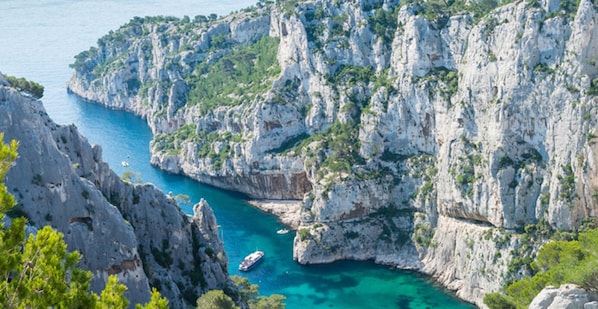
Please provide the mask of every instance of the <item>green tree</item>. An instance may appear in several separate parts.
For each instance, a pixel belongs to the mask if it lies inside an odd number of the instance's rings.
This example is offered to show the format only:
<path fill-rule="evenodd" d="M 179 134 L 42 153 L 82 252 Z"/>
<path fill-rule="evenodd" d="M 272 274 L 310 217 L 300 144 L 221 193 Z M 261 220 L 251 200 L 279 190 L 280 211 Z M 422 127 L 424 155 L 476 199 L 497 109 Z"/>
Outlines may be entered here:
<path fill-rule="evenodd" d="M 118 280 L 116 276 L 110 276 L 106 284 L 105 289 L 101 292 L 100 299 L 98 304 L 98 308 L 103 309 L 126 309 L 129 303 L 127 299 L 123 295 L 127 288 L 123 285 L 118 283 Z"/>
<path fill-rule="evenodd" d="M 485 295 L 483 300 L 486 305 L 490 308 L 497 309 L 516 309 L 516 306 L 512 300 L 507 296 L 500 293 L 489 293 Z"/>
<path fill-rule="evenodd" d="M 47 306 L 68 307 L 89 307 L 94 303 L 95 299 L 93 295 L 88 293 L 90 276 L 75 267 L 81 256 L 78 252 L 67 252 L 67 248 L 62 238 L 62 234 L 45 225 L 34 237 L 32 233 L 25 242 L 24 237 L 19 239 L 24 245 L 22 252 L 12 252 L 20 262 L 11 270 L 16 271 L 6 287 L 7 307 L 30 307 L 34 308 Z"/>
<path fill-rule="evenodd" d="M 190 197 L 188 195 L 180 193 L 180 194 L 175 195 L 174 198 L 178 205 L 179 204 L 189 204 L 191 201 Z"/>
<path fill-rule="evenodd" d="M 283 309 L 286 307 L 283 300 L 287 300 L 285 296 L 278 294 L 273 294 L 269 296 L 259 296 L 256 301 L 253 301 L 249 303 L 251 309 Z"/>
<path fill-rule="evenodd" d="M 143 306 L 139 304 L 136 305 L 136 309 L 168 309 L 168 302 L 165 298 L 161 297 L 160 293 L 154 288 L 152 288 L 151 298 L 149 303 L 144 306 Z"/>
<path fill-rule="evenodd" d="M 239 290 L 242 302 L 249 302 L 253 298 L 257 297 L 258 293 L 259 286 L 256 284 L 251 284 L 247 278 L 235 275 L 230 278 Z"/>
<path fill-rule="evenodd" d="M 586 289 L 594 292 L 598 291 L 598 229 L 590 229 L 578 234 L 577 240 L 563 240 L 553 241 L 543 246 L 532 264 L 532 270 L 536 273 L 532 276 L 526 277 L 514 282 L 506 288 L 506 295 L 498 293 L 492 293 L 485 296 L 484 303 L 491 308 L 526 308 L 533 299 L 542 289 L 549 285 L 556 286 L 566 283 L 572 283 L 577 284 Z"/>
<path fill-rule="evenodd" d="M 236 306 L 231 298 L 225 294 L 222 290 L 210 290 L 197 299 L 197 309 L 237 309 L 240 308 Z"/>
<path fill-rule="evenodd" d="M 232 281 L 233 281 L 239 290 L 241 297 L 242 301 L 248 303 L 250 309 L 284 309 L 285 307 L 284 300 L 286 300 L 285 296 L 278 294 L 273 294 L 269 296 L 259 296 L 259 286 L 256 284 L 251 284 L 247 278 L 239 276 L 231 276 Z"/>

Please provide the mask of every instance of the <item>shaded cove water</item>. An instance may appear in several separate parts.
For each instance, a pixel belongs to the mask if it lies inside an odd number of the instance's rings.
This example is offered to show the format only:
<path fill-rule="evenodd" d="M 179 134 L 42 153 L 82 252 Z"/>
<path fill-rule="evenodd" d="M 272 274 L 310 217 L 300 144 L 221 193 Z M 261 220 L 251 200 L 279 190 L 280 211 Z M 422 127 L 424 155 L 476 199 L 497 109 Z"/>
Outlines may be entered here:
<path fill-rule="evenodd" d="M 74 55 L 93 46 L 98 38 L 122 25 L 135 16 L 161 15 L 188 16 L 216 14 L 223 15 L 250 5 L 256 1 L 222 0 L 215 2 L 200 0 L 172 0 L 168 1 L 148 0 L 0 0 L 0 72 L 37 81 L 45 86 L 44 104 L 51 117 L 60 124 L 75 124 L 91 143 L 101 145 L 104 151 L 103 159 L 120 175 L 127 170 L 139 172 L 144 181 L 153 183 L 164 191 L 189 195 L 193 203 L 204 197 L 215 211 L 230 263 L 230 274 L 247 276 L 252 283 L 259 284 L 261 295 L 276 293 L 287 296 L 286 308 L 471 308 L 471 305 L 463 303 L 425 277 L 413 272 L 393 270 L 370 262 L 344 261 L 326 265 L 301 266 L 292 260 L 292 243 L 294 232 L 279 236 L 275 231 L 283 227 L 275 218 L 247 205 L 242 195 L 205 186 L 181 176 L 167 174 L 149 165 L 149 142 L 152 134 L 144 120 L 125 112 L 106 109 L 98 105 L 87 103 L 66 92 L 65 83 L 72 73 L 68 66 L 73 60 Z M 250 273 L 240 273 L 236 267 L 243 257 L 257 248 L 266 252 L 265 261 Z M 191 204 L 181 206 L 186 213 L 191 213 Z M 122 159 L 129 162 L 127 169 L 120 164 Z"/>

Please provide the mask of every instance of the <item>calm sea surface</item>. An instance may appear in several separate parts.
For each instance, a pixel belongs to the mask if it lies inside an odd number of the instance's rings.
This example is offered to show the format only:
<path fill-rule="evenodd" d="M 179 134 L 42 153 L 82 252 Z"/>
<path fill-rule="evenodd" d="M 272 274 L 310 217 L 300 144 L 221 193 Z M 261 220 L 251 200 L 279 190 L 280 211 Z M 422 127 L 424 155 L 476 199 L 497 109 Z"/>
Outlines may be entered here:
<path fill-rule="evenodd" d="M 44 105 L 53 119 L 60 124 L 75 124 L 91 143 L 103 145 L 104 158 L 117 173 L 122 174 L 125 170 L 119 163 L 126 159 L 130 164 L 129 169 L 140 173 L 144 181 L 153 183 L 166 192 L 188 194 L 193 202 L 205 197 L 215 211 L 229 259 L 231 274 L 240 274 L 235 267 L 245 255 L 258 248 L 266 252 L 264 263 L 245 275 L 254 283 L 259 284 L 261 293 L 265 295 L 274 293 L 285 294 L 289 308 L 470 308 L 426 278 L 411 272 L 393 270 L 367 262 L 340 262 L 328 265 L 300 266 L 292 260 L 292 245 L 293 233 L 278 235 L 275 230 L 283 227 L 275 218 L 248 206 L 241 195 L 208 187 L 183 177 L 166 174 L 150 166 L 148 145 L 152 134 L 143 120 L 124 112 L 109 110 L 97 105 L 86 103 L 66 93 L 65 84 L 72 72 L 68 65 L 73 62 L 74 55 L 94 45 L 98 38 L 122 25 L 135 16 L 172 15 L 177 17 L 216 14 L 223 15 L 250 5 L 257 1 L 153 0 L 0 0 L 0 72 L 33 80 L 45 85 Z M 181 205 L 186 213 L 191 213 L 191 205 Z"/>

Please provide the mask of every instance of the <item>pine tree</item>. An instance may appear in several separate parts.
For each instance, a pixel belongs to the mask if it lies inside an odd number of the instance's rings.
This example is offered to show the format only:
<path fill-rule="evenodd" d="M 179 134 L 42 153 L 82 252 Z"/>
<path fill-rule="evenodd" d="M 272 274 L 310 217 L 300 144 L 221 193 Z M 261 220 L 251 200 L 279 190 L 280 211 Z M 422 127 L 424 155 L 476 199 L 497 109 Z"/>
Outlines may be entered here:
<path fill-rule="evenodd" d="M 206 309 L 237 309 L 240 308 L 236 306 L 231 298 L 225 294 L 222 290 L 210 290 L 197 299 L 197 308 Z"/>

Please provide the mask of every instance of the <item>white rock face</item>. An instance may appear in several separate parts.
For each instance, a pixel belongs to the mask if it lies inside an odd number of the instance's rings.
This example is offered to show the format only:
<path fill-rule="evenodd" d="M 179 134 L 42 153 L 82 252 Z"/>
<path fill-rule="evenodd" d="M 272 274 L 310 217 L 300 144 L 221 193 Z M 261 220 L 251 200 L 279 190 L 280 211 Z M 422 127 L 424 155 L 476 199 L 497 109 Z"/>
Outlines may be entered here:
<path fill-rule="evenodd" d="M 175 22 L 126 26 L 118 32 L 125 34 L 125 43 L 112 41 L 95 54 L 86 57 L 68 84 L 72 92 L 109 106 L 124 108 L 146 117 L 155 134 L 172 133 L 155 138 L 152 163 L 172 172 L 181 173 L 210 184 L 261 198 L 303 200 L 293 256 L 301 263 L 320 263 L 343 259 L 372 259 L 399 267 L 414 268 L 429 273 L 464 299 L 481 305 L 484 293 L 498 290 L 505 277 L 512 249 L 518 247 L 518 231 L 543 219 L 551 228 L 570 230 L 580 225 L 583 219 L 597 215 L 598 170 L 596 166 L 596 109 L 598 86 L 598 11 L 590 0 L 581 0 L 575 11 L 565 11 L 558 1 L 541 1 L 537 7 L 523 1 L 508 3 L 477 19 L 471 13 L 428 21 L 418 5 L 399 6 L 398 1 L 342 1 L 321 0 L 302 2 L 295 7 L 269 7 L 190 27 L 193 35 L 181 35 Z M 185 102 L 185 90 L 196 86 L 190 81 L 199 65 L 211 65 L 238 48 L 238 42 L 252 44 L 261 34 L 279 38 L 277 53 L 278 69 L 270 87 L 254 98 L 232 106 L 220 106 L 203 115 L 195 102 Z M 180 136 L 182 126 L 192 125 L 206 137 L 197 141 L 183 140 L 170 152 L 159 147 L 166 138 Z M 128 48 L 126 61 L 97 76 L 93 68 Z M 136 79 L 149 86 L 144 93 L 124 91 L 125 81 Z M 230 38 L 222 49 L 209 49 L 212 38 Z M 167 34 L 168 40 L 158 42 L 158 29 Z M 193 46 L 193 50 L 177 48 L 184 45 Z M 137 26 L 145 29 L 131 34 Z"/>
<path fill-rule="evenodd" d="M 585 290 L 573 284 L 565 284 L 557 288 L 550 286 L 543 289 L 534 299 L 528 309 L 584 309 L 595 308 L 598 304 L 596 300 L 596 295 L 589 293 Z"/>
<path fill-rule="evenodd" d="M 41 102 L 21 95 L 15 90 L 6 86 L 0 76 L 0 132 L 5 132 L 5 142 L 14 139 L 19 142 L 18 158 L 6 177 L 5 184 L 18 202 L 16 210 L 27 215 L 29 222 L 37 227 L 50 225 L 63 234 L 69 250 L 77 250 L 82 254 L 81 267 L 93 272 L 92 289 L 98 293 L 103 289 L 108 276 L 115 274 L 128 288 L 125 294 L 132 304 L 149 302 L 151 287 L 156 287 L 169 302 L 171 308 L 185 308 L 204 292 L 211 289 L 221 289 L 234 286 L 227 274 L 228 261 L 216 229 L 217 225 L 213 213 L 205 201 L 199 202 L 192 219 L 183 214 L 173 199 L 168 197 L 152 185 L 134 185 L 123 182 L 102 160 L 102 152 L 99 146 L 90 146 L 86 139 L 80 135 L 74 126 L 60 126 L 54 123 L 45 112 Z M 190 272 L 199 272 L 203 279 L 191 278 Z M 184 299 L 183 295 L 189 295 L 194 299 Z M 237 301 L 239 295 L 232 295 Z"/>

